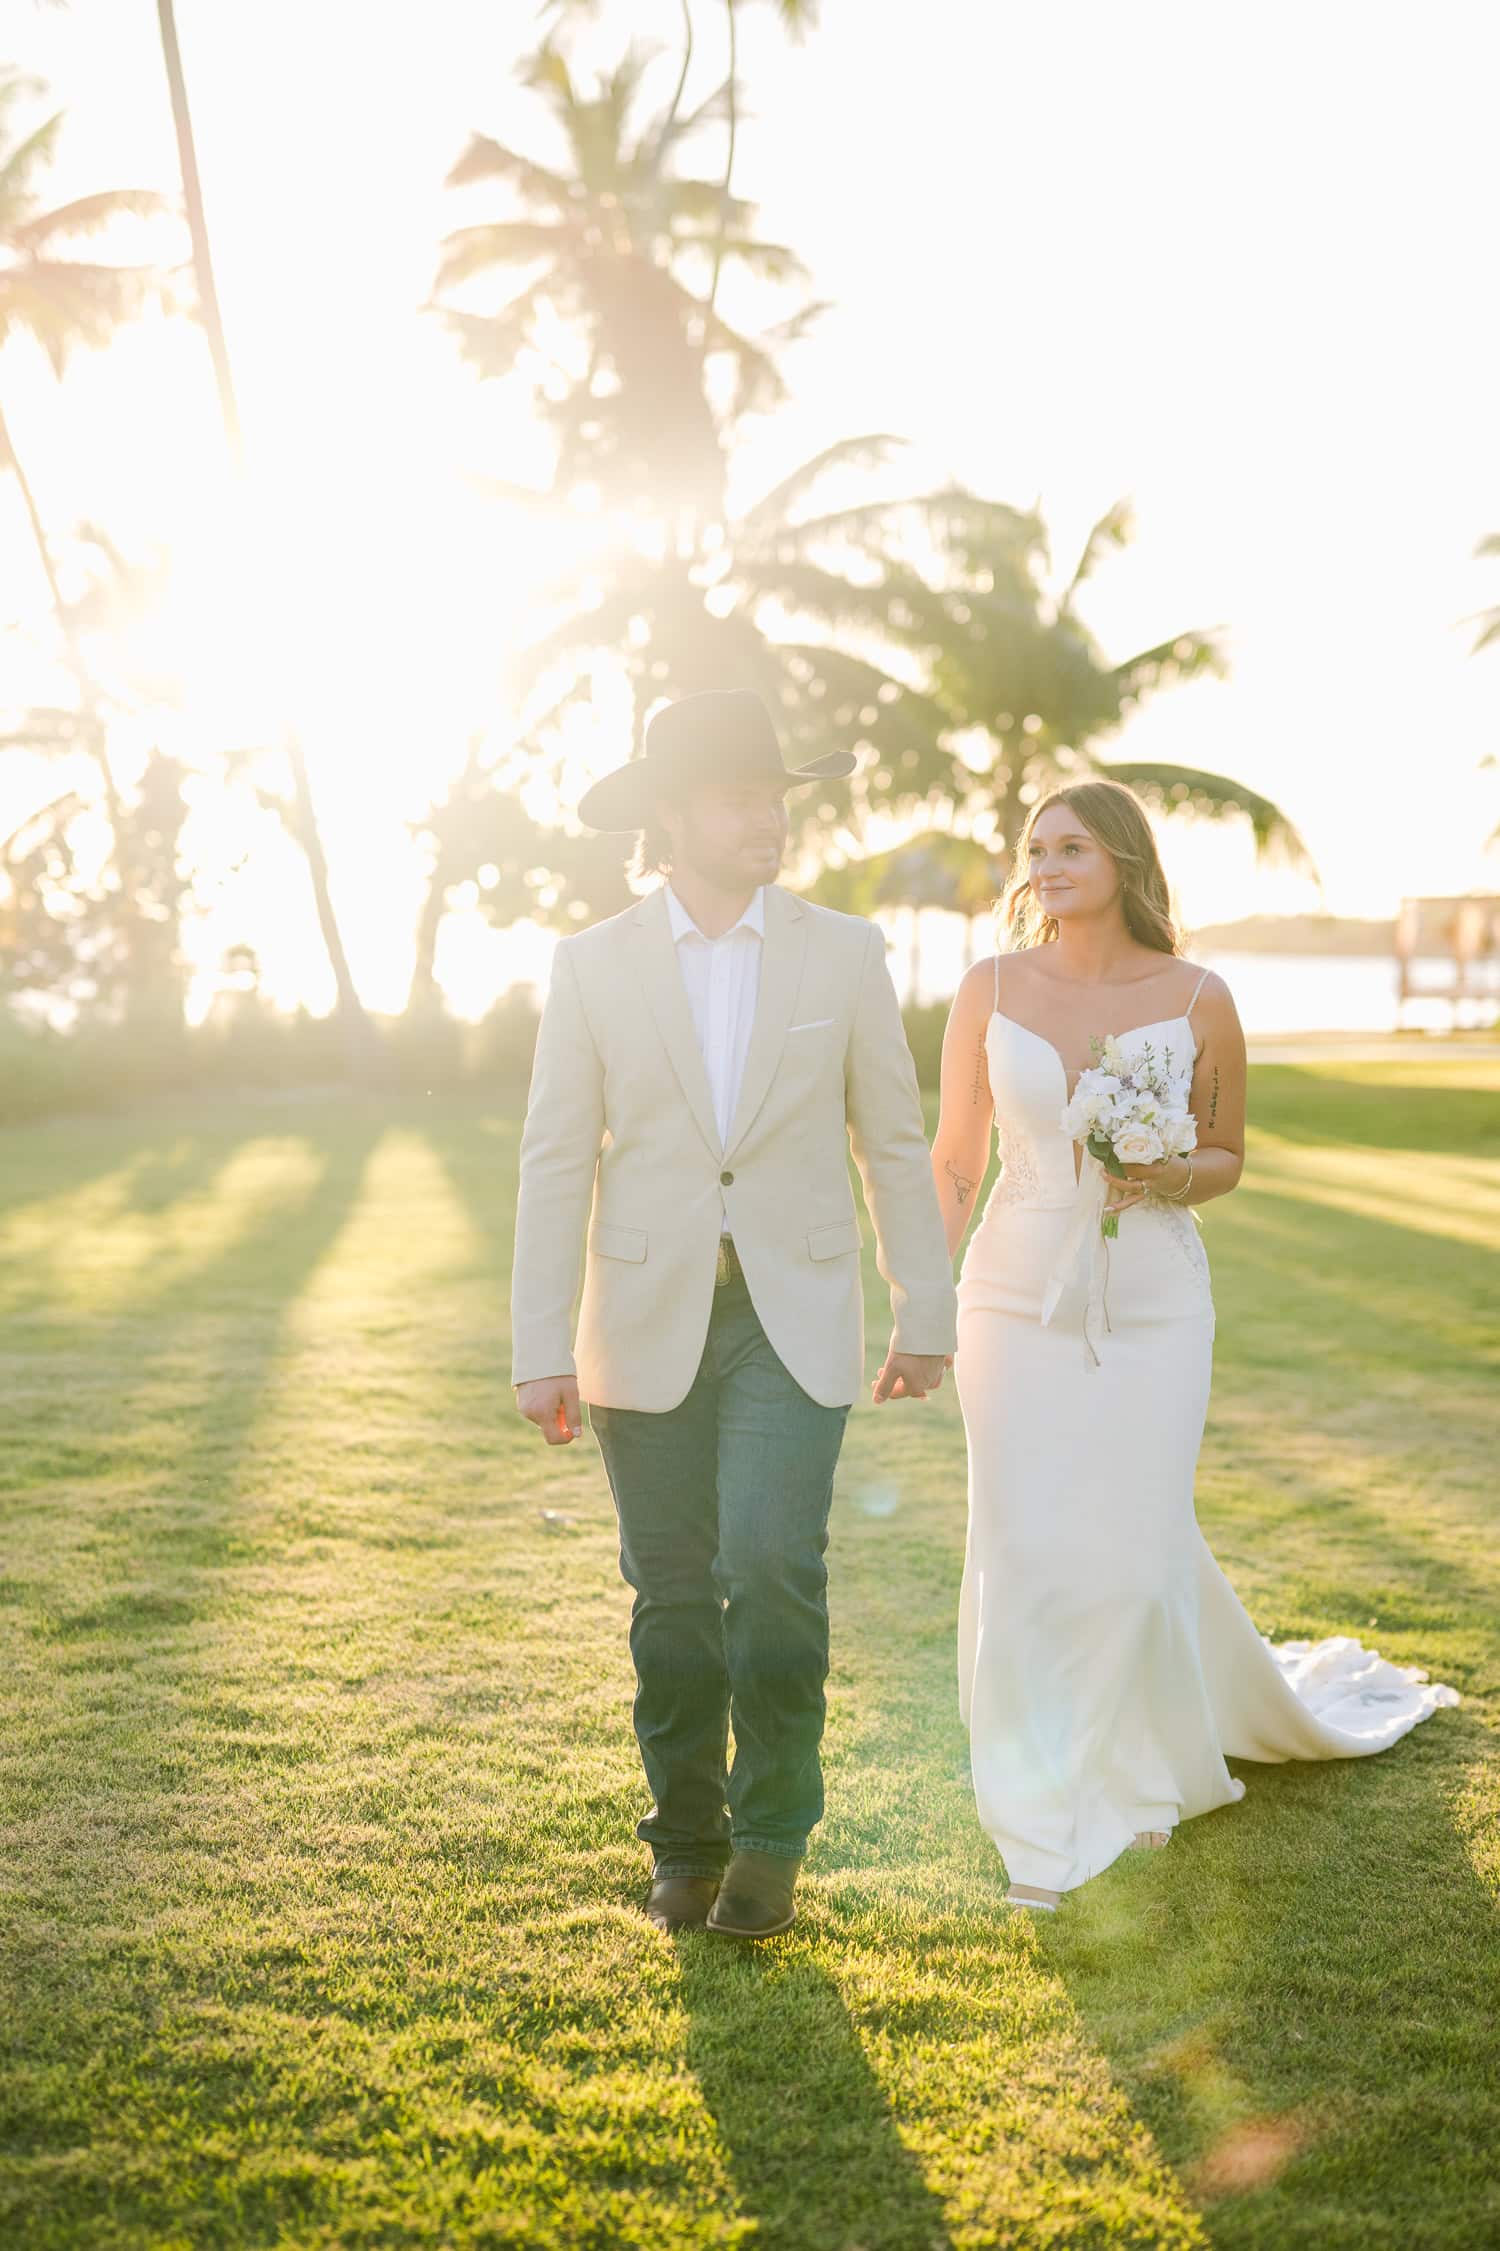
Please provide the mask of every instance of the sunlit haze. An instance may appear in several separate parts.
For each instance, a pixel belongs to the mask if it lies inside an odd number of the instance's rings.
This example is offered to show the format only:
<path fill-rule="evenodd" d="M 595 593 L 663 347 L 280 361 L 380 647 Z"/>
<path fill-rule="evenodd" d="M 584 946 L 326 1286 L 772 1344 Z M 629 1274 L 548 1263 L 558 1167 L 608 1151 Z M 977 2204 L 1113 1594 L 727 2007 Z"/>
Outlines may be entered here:
<path fill-rule="evenodd" d="M 1229 772 L 1279 802 L 1305 835 L 1335 913 L 1387 915 L 1405 893 L 1496 888 L 1500 858 L 1483 850 L 1500 817 L 1500 648 L 1474 659 L 1465 618 L 1500 599 L 1500 564 L 1474 561 L 1477 539 L 1500 527 L 1493 119 L 1500 23 L 1492 8 L 989 6 L 826 0 L 815 37 L 789 44 L 768 7 L 744 11 L 740 191 L 760 201 L 764 234 L 797 247 L 832 309 L 788 358 L 792 403 L 747 439 L 734 473 L 747 493 L 839 436 L 892 430 L 912 441 L 881 489 L 920 491 L 948 478 L 1045 513 L 1065 569 L 1089 524 L 1123 494 L 1135 501 L 1138 540 L 1099 571 L 1083 606 L 1112 657 L 1197 625 L 1229 629 L 1232 676 L 1167 692 L 1130 724 L 1131 752 Z M 475 734 L 505 739 L 504 660 L 538 629 L 533 594 L 566 532 L 486 494 L 485 477 L 540 485 L 549 457 L 519 395 L 478 381 L 425 305 L 441 236 L 474 212 L 442 182 L 473 129 L 548 153 L 514 64 L 540 33 L 532 7 L 430 0 L 418 11 L 266 0 L 252 10 L 181 0 L 180 30 L 249 463 L 250 512 L 232 502 L 206 349 L 187 322 L 153 315 L 56 381 L 24 342 L 0 359 L 4 403 L 62 557 L 71 525 L 99 521 L 128 552 L 170 551 L 188 659 L 182 729 L 231 749 L 295 720 L 307 744 L 357 982 L 376 1008 L 404 999 L 422 876 L 402 825 L 442 790 Z M 116 185 L 178 186 L 154 9 L 144 0 L 76 0 L 69 10 L 12 9 L 7 48 L 69 115 L 48 203 Z M 195 946 L 205 960 L 248 937 L 278 999 L 331 998 L 302 866 L 269 819 L 221 853 L 224 882 Z M 1306 880 L 1256 868 L 1246 833 L 1167 825 L 1163 845 L 1189 922 L 1319 905 Z M 43 586 L 11 479 L 0 485 L 0 577 L 11 705 L 61 700 Z M 445 935 L 444 970 L 462 1007 L 531 961 L 459 913 Z M 37 774 L 14 757 L 0 771 L 0 827 L 38 796 Z M 580 770 L 603 771 L 629 750 L 602 704 Z M 672 46 L 679 16 L 668 0 L 639 0 L 634 34 Z M 613 59 L 620 33 L 608 10 L 580 54 Z M 706 39 L 695 69 L 706 93 L 725 65 Z"/>

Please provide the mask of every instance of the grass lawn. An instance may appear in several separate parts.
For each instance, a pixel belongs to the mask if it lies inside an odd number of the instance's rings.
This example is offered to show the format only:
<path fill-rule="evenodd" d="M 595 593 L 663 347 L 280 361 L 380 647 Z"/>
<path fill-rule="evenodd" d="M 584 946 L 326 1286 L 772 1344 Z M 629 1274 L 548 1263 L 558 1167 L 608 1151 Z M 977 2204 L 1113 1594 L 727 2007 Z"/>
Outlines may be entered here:
<path fill-rule="evenodd" d="M 477 1102 L 364 1110 L 346 1102 L 201 1109 L 0 1134 L 0 1709 L 0 2243 L 29 2251 L 400 2245 L 887 2251 L 1036 2245 L 1469 2251 L 1500 2242 L 1500 1794 L 1496 1430 L 1500 1383 L 1500 1065 L 1426 1055 L 1404 1063 L 1259 1068 L 1247 1182 L 1205 1222 L 1221 1318 L 1199 1507 L 1215 1549 L 1266 1631 L 1351 1631 L 1457 1685 L 1466 1699 L 1378 1761 L 1246 1772 L 1249 1798 L 1096 1880 L 1045 1926 L 999 1913 L 1000 1868 L 974 1821 L 951 1676 L 965 1484 L 955 1400 L 854 1414 L 836 1504 L 828 1803 L 791 1940 L 757 1954 L 645 1927 L 625 1616 L 607 1494 L 594 1448 L 550 1454 L 510 1415 L 505 1306 L 516 1123 Z"/>

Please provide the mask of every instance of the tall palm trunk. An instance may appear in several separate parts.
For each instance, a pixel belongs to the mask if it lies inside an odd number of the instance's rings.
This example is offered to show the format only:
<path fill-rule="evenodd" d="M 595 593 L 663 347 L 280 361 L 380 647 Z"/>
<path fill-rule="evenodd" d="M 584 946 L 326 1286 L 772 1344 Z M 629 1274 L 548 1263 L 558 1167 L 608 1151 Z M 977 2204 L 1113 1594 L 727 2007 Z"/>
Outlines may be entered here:
<path fill-rule="evenodd" d="M 77 684 L 80 716 L 86 748 L 98 771 L 111 832 L 113 860 L 121 882 L 121 916 L 129 949 L 136 914 L 126 878 L 126 822 L 109 757 L 98 691 L 80 647 L 72 618 L 64 601 L 37 501 L 5 416 L 0 407 L 0 467 L 9 467 L 19 490 L 66 653 L 67 662 Z"/>
<path fill-rule="evenodd" d="M 728 144 L 722 190 L 720 217 L 707 305 L 710 312 L 714 311 L 726 247 L 732 182 L 737 150 L 738 116 L 738 26 L 734 0 L 725 0 L 729 47 L 729 67 L 727 87 L 728 119 Z"/>
<path fill-rule="evenodd" d="M 212 359 L 226 437 L 237 468 L 242 460 L 238 407 L 214 275 L 175 17 L 174 0 L 158 0 L 159 25 L 178 148 L 200 312 Z M 375 1053 L 372 1030 L 352 979 L 331 896 L 326 858 L 302 744 L 290 736 L 284 747 L 291 771 L 294 797 L 294 832 L 307 860 L 319 926 L 334 975 L 339 1014 L 344 1025 L 352 1064 L 362 1074 Z"/>
<path fill-rule="evenodd" d="M 240 460 L 241 438 L 238 410 L 212 264 L 194 141 L 175 19 L 174 0 L 158 0 L 159 26 L 178 148 L 185 205 L 190 229 L 194 272 L 200 313 L 213 364 L 225 433 L 237 464 Z"/>
<path fill-rule="evenodd" d="M 436 977 L 435 963 L 438 937 L 445 916 L 447 891 L 452 876 L 446 846 L 440 845 L 437 859 L 431 871 L 418 919 L 413 969 L 406 1006 L 408 1017 L 439 1007 L 441 996 Z"/>
<path fill-rule="evenodd" d="M 326 857 L 316 819 L 306 762 L 300 744 L 290 739 L 286 747 L 293 779 L 295 818 L 294 832 L 307 860 L 319 925 L 334 976 L 339 1014 L 345 1028 L 347 1049 L 352 1066 L 361 1074 L 367 1072 L 375 1056 L 374 1035 L 354 984 L 332 902 Z"/>

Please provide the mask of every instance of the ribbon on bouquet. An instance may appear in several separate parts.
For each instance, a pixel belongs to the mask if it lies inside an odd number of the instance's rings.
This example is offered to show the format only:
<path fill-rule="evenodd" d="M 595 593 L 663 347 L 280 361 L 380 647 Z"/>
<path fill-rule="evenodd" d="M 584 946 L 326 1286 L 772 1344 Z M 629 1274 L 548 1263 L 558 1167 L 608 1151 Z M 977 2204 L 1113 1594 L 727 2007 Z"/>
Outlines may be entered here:
<path fill-rule="evenodd" d="M 1084 1296 L 1083 1337 L 1089 1364 L 1096 1369 L 1100 1364 L 1099 1343 L 1110 1328 L 1107 1300 L 1110 1249 L 1101 1229 L 1109 1179 L 1099 1162 L 1085 1151 L 1065 1236 L 1044 1288 L 1041 1324 L 1049 1325 L 1065 1288 L 1076 1282 Z"/>

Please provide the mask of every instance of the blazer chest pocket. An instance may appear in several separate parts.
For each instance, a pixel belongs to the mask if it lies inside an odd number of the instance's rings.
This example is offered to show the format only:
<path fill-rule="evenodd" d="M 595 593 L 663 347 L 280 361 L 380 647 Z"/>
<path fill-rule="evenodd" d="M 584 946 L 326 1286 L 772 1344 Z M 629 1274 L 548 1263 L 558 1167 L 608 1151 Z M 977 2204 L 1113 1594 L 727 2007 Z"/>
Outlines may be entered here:
<path fill-rule="evenodd" d="M 848 1254 L 858 1254 L 861 1248 L 861 1238 L 858 1222 L 851 1218 L 846 1220 L 810 1229 L 807 1238 L 809 1256 L 815 1260 L 825 1260 Z"/>
<path fill-rule="evenodd" d="M 647 1259 L 648 1237 L 646 1231 L 596 1222 L 590 1228 L 588 1242 L 589 1250 L 599 1256 L 635 1263 L 643 1262 Z"/>

